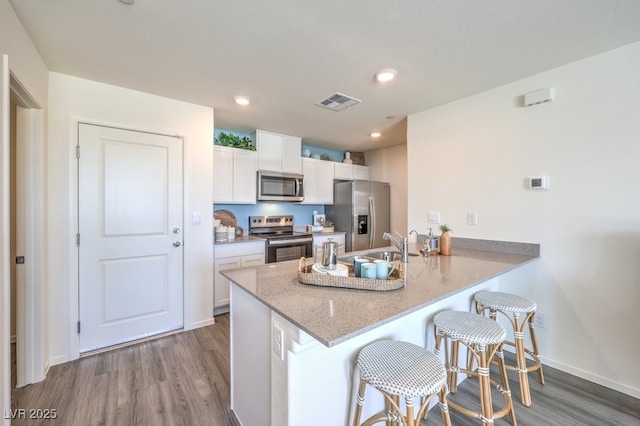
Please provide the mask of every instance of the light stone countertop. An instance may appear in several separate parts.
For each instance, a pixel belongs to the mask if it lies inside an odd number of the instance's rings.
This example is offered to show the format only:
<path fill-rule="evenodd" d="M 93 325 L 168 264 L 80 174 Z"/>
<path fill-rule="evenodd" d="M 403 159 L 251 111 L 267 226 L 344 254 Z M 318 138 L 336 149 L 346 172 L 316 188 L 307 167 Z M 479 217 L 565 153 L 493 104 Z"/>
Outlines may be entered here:
<path fill-rule="evenodd" d="M 328 347 L 332 346 L 460 292 L 477 284 L 498 276 L 539 258 L 540 246 L 536 244 L 494 242 L 485 240 L 454 239 L 451 256 L 410 256 L 405 269 L 406 286 L 397 290 L 387 291 L 372 291 L 314 286 L 298 282 L 297 277 L 298 260 L 220 271 L 223 275 L 245 290 L 259 301 Z M 409 252 L 418 253 L 418 244 L 409 244 Z M 395 251 L 395 247 L 374 249 L 377 251 L 390 250 Z M 367 251 L 355 252 L 346 255 L 363 253 Z"/>
<path fill-rule="evenodd" d="M 215 238 L 214 241 L 214 245 L 222 245 L 239 243 L 252 242 L 265 242 L 267 241 L 263 238 L 242 234 L 244 235 L 236 236 L 234 239 L 222 241 L 215 241 Z"/>

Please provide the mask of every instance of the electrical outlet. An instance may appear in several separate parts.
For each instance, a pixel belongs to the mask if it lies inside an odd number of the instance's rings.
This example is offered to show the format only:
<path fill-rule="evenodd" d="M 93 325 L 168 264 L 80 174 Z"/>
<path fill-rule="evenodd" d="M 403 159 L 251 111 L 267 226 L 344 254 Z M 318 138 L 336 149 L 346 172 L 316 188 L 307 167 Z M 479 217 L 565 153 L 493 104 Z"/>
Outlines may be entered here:
<path fill-rule="evenodd" d="M 272 334 L 272 349 L 275 354 L 282 360 L 284 359 L 284 335 L 283 330 L 279 327 L 273 323 Z"/>
<path fill-rule="evenodd" d="M 470 225 L 477 225 L 478 222 L 477 213 L 476 211 L 471 211 L 467 212 L 467 224 Z"/>
<path fill-rule="evenodd" d="M 534 326 L 537 328 L 546 329 L 547 327 L 547 323 L 545 315 L 537 312 L 536 313 L 534 317 Z"/>

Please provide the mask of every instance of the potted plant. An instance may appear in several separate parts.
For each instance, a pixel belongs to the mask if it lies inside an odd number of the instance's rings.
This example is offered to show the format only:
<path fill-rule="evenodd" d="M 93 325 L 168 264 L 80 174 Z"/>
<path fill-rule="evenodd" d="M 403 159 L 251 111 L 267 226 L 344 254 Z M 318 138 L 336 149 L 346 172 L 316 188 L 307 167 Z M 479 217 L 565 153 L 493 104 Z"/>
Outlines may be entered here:
<path fill-rule="evenodd" d="M 256 147 L 253 145 L 253 141 L 247 136 L 242 137 L 242 138 L 236 135 L 230 134 L 221 131 L 217 138 L 215 138 L 215 142 L 217 145 L 230 147 L 248 150 L 255 151 Z"/>
<path fill-rule="evenodd" d="M 451 227 L 450 229 L 446 223 L 440 226 L 441 233 L 440 240 L 440 254 L 446 256 L 451 255 L 451 236 L 450 234 L 452 231 Z"/>
<path fill-rule="evenodd" d="M 333 222 L 327 219 L 325 219 L 323 223 L 323 232 L 334 232 L 334 226 Z"/>

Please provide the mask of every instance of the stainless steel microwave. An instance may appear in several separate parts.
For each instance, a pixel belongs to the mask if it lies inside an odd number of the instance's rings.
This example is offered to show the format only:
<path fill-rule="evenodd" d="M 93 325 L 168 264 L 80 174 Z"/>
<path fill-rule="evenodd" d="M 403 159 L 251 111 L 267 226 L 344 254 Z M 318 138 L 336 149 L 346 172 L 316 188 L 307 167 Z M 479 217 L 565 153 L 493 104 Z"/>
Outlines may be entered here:
<path fill-rule="evenodd" d="M 304 197 L 303 188 L 303 184 L 304 176 L 300 174 L 282 173 L 267 171 L 258 171 L 257 184 L 258 201 L 285 201 L 298 202 L 303 201 Z"/>

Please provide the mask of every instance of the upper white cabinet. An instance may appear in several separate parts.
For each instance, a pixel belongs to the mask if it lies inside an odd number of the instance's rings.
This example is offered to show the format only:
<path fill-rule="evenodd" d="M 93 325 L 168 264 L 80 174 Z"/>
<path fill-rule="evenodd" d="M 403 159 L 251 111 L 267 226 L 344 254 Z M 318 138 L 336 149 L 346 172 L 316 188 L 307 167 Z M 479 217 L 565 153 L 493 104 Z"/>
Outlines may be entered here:
<path fill-rule="evenodd" d="M 257 152 L 247 150 L 214 145 L 213 164 L 213 199 L 215 203 L 255 204 L 256 200 L 257 156 Z"/>
<path fill-rule="evenodd" d="M 353 179 L 356 180 L 369 180 L 370 178 L 369 168 L 368 166 L 358 165 L 352 165 L 353 171 Z"/>
<path fill-rule="evenodd" d="M 336 163 L 334 167 L 334 178 L 338 180 L 369 180 L 370 175 L 368 166 L 356 165 L 352 164 L 340 163 Z"/>
<path fill-rule="evenodd" d="M 261 130 L 257 130 L 254 137 L 258 154 L 258 169 L 289 173 L 302 173 L 301 148 L 301 138 L 292 136 L 279 134 Z"/>
<path fill-rule="evenodd" d="M 333 204 L 333 192 L 334 162 L 307 158 L 302 158 L 303 171 L 304 177 L 304 200 L 301 204 Z"/>

